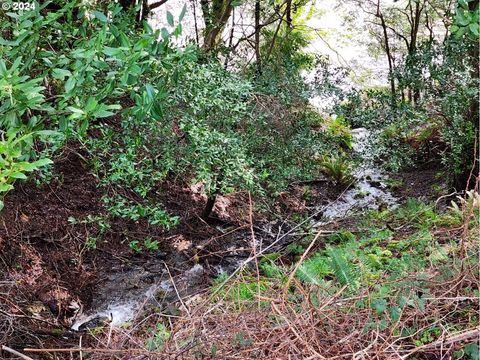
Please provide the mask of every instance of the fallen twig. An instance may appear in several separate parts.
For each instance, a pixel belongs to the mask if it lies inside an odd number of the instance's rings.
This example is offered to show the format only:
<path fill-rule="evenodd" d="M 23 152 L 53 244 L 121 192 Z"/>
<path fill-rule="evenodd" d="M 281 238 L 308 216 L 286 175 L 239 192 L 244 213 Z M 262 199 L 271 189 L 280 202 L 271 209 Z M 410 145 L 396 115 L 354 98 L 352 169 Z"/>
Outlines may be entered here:
<path fill-rule="evenodd" d="M 11 348 L 4 345 L 1 346 L 2 350 L 3 350 L 21 358 L 25 360 L 33 360 L 32 358 L 25 355 Z"/>
<path fill-rule="evenodd" d="M 402 359 L 408 359 L 412 354 L 423 351 L 435 349 L 445 345 L 448 345 L 456 343 L 473 339 L 478 339 L 480 335 L 480 327 L 478 328 L 466 331 L 456 334 L 448 336 L 445 338 L 441 338 L 434 342 L 417 347 L 412 350 L 402 357 Z"/>

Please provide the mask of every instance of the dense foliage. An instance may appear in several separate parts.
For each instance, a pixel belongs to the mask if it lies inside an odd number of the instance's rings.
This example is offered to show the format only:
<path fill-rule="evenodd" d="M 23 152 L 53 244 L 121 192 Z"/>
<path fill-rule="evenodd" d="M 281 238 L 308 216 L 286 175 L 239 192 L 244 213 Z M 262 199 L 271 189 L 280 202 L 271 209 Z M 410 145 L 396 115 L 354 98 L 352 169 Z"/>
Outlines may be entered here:
<path fill-rule="evenodd" d="M 120 348 L 144 346 L 139 356 L 202 357 L 303 358 L 329 358 L 369 356 L 451 355 L 456 359 L 478 359 L 478 345 L 471 340 L 478 334 L 478 313 L 474 307 L 478 291 L 477 233 L 479 228 L 478 163 L 479 73 L 478 69 L 479 1 L 400 0 L 388 3 L 380 0 L 336 1 L 352 31 L 363 32 L 372 60 L 384 55 L 387 68 L 380 85 L 357 77 L 350 68 L 324 54 L 306 51 L 317 37 L 335 52 L 323 37 L 327 31 L 313 27 L 311 20 L 318 15 L 315 3 L 304 0 L 205 0 L 186 2 L 175 16 L 168 10 L 159 25 L 148 17 L 166 2 L 54 0 L 15 11 L 4 1 L 0 10 L 0 178 L 0 282 L 2 299 L 13 292 L 15 299 L 0 303 L 0 341 L 14 333 L 17 344 L 36 343 L 40 338 L 25 331 L 38 323 L 59 328 L 35 331 L 60 341 L 78 340 L 71 324 L 92 302 L 98 284 L 126 283 L 127 291 L 136 292 L 144 284 L 156 303 L 119 330 L 110 325 L 106 348 L 116 341 Z M 104 348 L 101 326 L 94 326 L 80 338 Z M 193 24 L 186 35 L 188 9 L 193 7 Z M 353 26 L 361 10 L 362 28 Z M 29 302 L 42 304 L 37 312 Z M 256 336 L 244 335 L 253 328 Z"/>
<path fill-rule="evenodd" d="M 2 96 L 7 100 L 2 107 L 4 129 L 13 129 L 26 139 L 42 129 L 55 130 L 60 136 L 54 137 L 55 145 L 32 151 L 34 142 L 22 150 L 22 157 L 44 157 L 61 147 L 61 141 L 72 139 L 82 142 L 91 155 L 93 168 L 104 185 L 117 185 L 132 191 L 148 205 L 150 196 L 157 185 L 169 175 L 188 183 L 201 182 L 212 206 L 216 194 L 245 189 L 260 193 L 281 191 L 292 180 L 313 177 L 320 169 L 316 156 L 337 152 L 335 134 L 317 132 L 314 128 L 323 120 L 308 107 L 308 91 L 300 76 L 301 64 L 309 58 L 298 54 L 305 42 L 300 32 L 291 32 L 287 44 L 293 37 L 297 45 L 278 49 L 285 57 L 282 64 L 267 65 L 260 80 L 253 74 L 228 72 L 213 59 L 205 62 L 198 48 L 192 45 L 181 50 L 170 44 L 170 37 L 180 36 L 185 7 L 177 22 L 169 12 L 167 17 L 169 28 L 154 31 L 146 22 L 141 29 L 130 25 L 135 20 L 117 4 L 108 5 L 108 14 L 71 1 L 55 12 L 48 11 L 48 3 L 28 12 L 6 14 L 8 21 L 1 25 L 5 35 L 2 41 Z M 280 68 L 288 71 L 272 76 Z M 44 36 L 25 36 L 41 32 Z M 43 161 L 34 163 L 38 166 L 48 163 Z M 66 36 L 54 36 L 59 32 Z M 211 207 L 204 215 L 208 217 Z"/>

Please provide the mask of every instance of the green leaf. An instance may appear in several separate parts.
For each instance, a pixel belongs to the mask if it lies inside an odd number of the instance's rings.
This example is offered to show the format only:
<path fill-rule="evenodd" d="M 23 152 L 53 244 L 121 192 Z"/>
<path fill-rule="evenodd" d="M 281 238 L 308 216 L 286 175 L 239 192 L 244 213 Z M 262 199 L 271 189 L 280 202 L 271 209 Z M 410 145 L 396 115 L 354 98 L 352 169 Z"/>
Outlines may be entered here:
<path fill-rule="evenodd" d="M 351 286 L 356 284 L 356 279 L 354 275 L 352 267 L 348 260 L 344 256 L 341 250 L 332 248 L 328 248 L 328 254 L 330 257 L 332 270 L 338 282 L 343 285 L 347 285 Z"/>
<path fill-rule="evenodd" d="M 25 171 L 34 171 L 41 167 L 48 165 L 53 163 L 50 159 L 46 158 L 31 162 L 33 163 L 23 163 L 23 167 Z"/>
<path fill-rule="evenodd" d="M 87 102 L 85 106 L 85 111 L 86 113 L 90 113 L 97 108 L 98 104 L 98 102 L 94 97 L 90 96 L 87 100 Z"/>
<path fill-rule="evenodd" d="M 40 130 L 33 133 L 37 136 L 42 137 L 48 137 L 59 136 L 63 135 L 60 132 L 51 130 Z"/>
<path fill-rule="evenodd" d="M 7 71 L 5 62 L 3 61 L 5 60 L 0 59 L 0 75 L 6 75 Z"/>
<path fill-rule="evenodd" d="M 121 110 L 122 108 L 123 107 L 119 104 L 109 104 L 111 105 L 106 105 L 106 109 L 113 110 Z"/>
<path fill-rule="evenodd" d="M 7 184 L 3 183 L 5 184 L 0 184 L 0 193 L 3 192 L 7 192 L 13 189 L 13 185 L 9 184 Z"/>
<path fill-rule="evenodd" d="M 168 39 L 170 35 L 168 31 L 164 26 L 161 30 L 161 35 L 163 40 L 164 40 Z"/>
<path fill-rule="evenodd" d="M 387 301 L 384 299 L 376 299 L 372 301 L 371 305 L 372 309 L 374 309 L 378 315 L 380 315 L 384 313 L 387 307 Z"/>
<path fill-rule="evenodd" d="M 397 307 L 398 306 L 394 306 L 389 309 L 390 316 L 392 320 L 392 321 L 397 322 L 400 318 L 402 312 L 401 308 Z"/>
<path fill-rule="evenodd" d="M 452 33 L 456 33 L 454 32 L 458 31 L 459 27 L 457 25 L 452 25 L 450 28 L 450 30 Z"/>
<path fill-rule="evenodd" d="M 476 36 L 479 36 L 480 35 L 479 28 L 480 27 L 478 23 L 471 23 L 469 26 L 470 31 Z"/>
<path fill-rule="evenodd" d="M 93 15 L 99 20 L 103 23 L 107 23 L 108 22 L 108 18 L 102 13 L 98 11 L 93 11 Z"/>
<path fill-rule="evenodd" d="M 179 21 L 180 23 L 183 19 L 186 13 L 187 8 L 185 3 L 184 5 L 181 12 L 179 16 Z"/>
<path fill-rule="evenodd" d="M 21 179 L 26 180 L 27 178 L 27 177 L 24 173 L 20 172 L 15 172 L 17 173 L 10 174 L 10 177 L 16 179 Z"/>
<path fill-rule="evenodd" d="M 66 77 L 71 77 L 72 75 L 72 73 L 68 70 L 63 69 L 59 68 L 56 68 L 52 70 L 52 75 L 54 79 L 62 80 L 62 82 L 65 78 Z"/>
<path fill-rule="evenodd" d="M 21 62 L 21 57 L 17 57 L 19 58 L 16 58 L 10 69 L 11 73 L 12 72 L 18 68 Z"/>
<path fill-rule="evenodd" d="M 34 164 L 38 167 L 40 167 L 48 165 L 53 163 L 53 161 L 47 158 L 42 159 L 38 160 L 33 163 Z"/>
<path fill-rule="evenodd" d="M 121 53 L 121 49 L 117 48 L 114 48 L 106 46 L 102 52 L 106 55 L 111 57 L 115 57 L 117 55 Z"/>
<path fill-rule="evenodd" d="M 102 118 L 109 117 L 115 114 L 113 112 L 102 109 L 101 109 L 97 111 L 92 115 L 97 118 Z"/>
<path fill-rule="evenodd" d="M 174 18 L 171 12 L 167 11 L 167 20 L 168 24 L 172 27 L 174 26 Z"/>
<path fill-rule="evenodd" d="M 178 37 L 179 36 L 181 35 L 182 31 L 182 25 L 180 24 L 178 24 L 174 31 L 174 36 Z"/>
<path fill-rule="evenodd" d="M 470 343 L 466 345 L 465 344 L 464 350 L 465 354 L 469 356 L 471 360 L 479 360 L 480 358 L 480 353 L 478 344 L 474 343 Z"/>
<path fill-rule="evenodd" d="M 76 81 L 73 77 L 71 77 L 66 81 L 65 86 L 65 91 L 66 93 L 70 93 L 73 89 L 75 87 Z"/>
<path fill-rule="evenodd" d="M 467 28 L 466 27 L 462 27 L 458 29 L 455 33 L 455 38 L 458 39 L 462 37 L 465 33 Z"/>
<path fill-rule="evenodd" d="M 123 48 L 124 47 L 129 48 L 131 45 L 129 40 L 125 33 L 121 32 L 119 34 L 120 42 Z"/>
<path fill-rule="evenodd" d="M 146 84 L 145 86 L 146 92 L 150 100 L 153 100 L 155 96 L 155 91 L 154 87 L 150 84 Z"/>
<path fill-rule="evenodd" d="M 145 21 L 143 23 L 143 27 L 146 33 L 149 34 L 153 33 L 153 29 L 152 28 L 148 23 L 149 22 Z"/>
<path fill-rule="evenodd" d="M 457 9 L 456 15 L 455 18 L 455 22 L 460 25 L 465 26 L 469 25 L 470 21 L 470 14 L 462 9 Z"/>
<path fill-rule="evenodd" d="M 86 113 L 82 110 L 74 107 L 69 106 L 68 108 L 67 106 L 67 110 L 72 111 L 70 112 L 78 114 L 82 115 Z"/>

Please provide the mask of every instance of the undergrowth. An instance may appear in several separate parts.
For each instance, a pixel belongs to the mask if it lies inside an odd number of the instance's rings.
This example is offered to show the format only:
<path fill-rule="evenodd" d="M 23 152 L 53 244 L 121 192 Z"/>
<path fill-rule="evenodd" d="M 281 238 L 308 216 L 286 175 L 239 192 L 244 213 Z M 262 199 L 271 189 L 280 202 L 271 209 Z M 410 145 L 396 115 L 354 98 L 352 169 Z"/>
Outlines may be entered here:
<path fill-rule="evenodd" d="M 410 199 L 396 210 L 373 211 L 366 215 L 355 232 L 339 231 L 324 237 L 315 250 L 302 262 L 293 277 L 292 270 L 297 263 L 289 264 L 281 254 L 271 254 L 259 260 L 256 267 L 245 269 L 225 284 L 226 275 L 218 278 L 211 287 L 211 294 L 189 308 L 197 315 L 175 323 L 162 351 L 174 351 L 174 343 L 193 339 L 188 354 L 207 355 L 213 352 L 220 357 L 235 357 L 239 350 L 245 357 L 280 358 L 286 355 L 317 358 L 333 358 L 337 356 L 390 358 L 395 354 L 403 358 L 422 359 L 448 355 L 453 359 L 478 359 L 478 300 L 479 268 L 477 260 L 478 236 L 480 227 L 478 194 L 472 191 L 452 204 L 447 211 L 440 213 L 433 205 Z M 199 337 L 191 329 L 202 331 Z M 450 346 L 441 348 L 443 342 Z"/>

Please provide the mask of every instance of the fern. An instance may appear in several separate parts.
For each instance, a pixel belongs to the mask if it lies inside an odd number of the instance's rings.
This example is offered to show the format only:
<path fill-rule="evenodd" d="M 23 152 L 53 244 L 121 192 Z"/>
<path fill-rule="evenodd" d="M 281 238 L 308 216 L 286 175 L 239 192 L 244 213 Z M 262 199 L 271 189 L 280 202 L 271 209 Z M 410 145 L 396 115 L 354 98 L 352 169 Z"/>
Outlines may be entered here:
<path fill-rule="evenodd" d="M 357 278 L 354 273 L 352 264 L 346 259 L 341 250 L 332 248 L 328 248 L 327 252 L 330 258 L 330 265 L 336 278 L 339 283 L 343 285 L 347 285 L 351 287 L 356 287 L 358 284 Z"/>
<path fill-rule="evenodd" d="M 304 282 L 311 283 L 316 285 L 320 285 L 324 277 L 333 274 L 330 265 L 329 267 L 328 259 L 318 254 L 305 261 L 299 268 L 296 274 L 297 278 Z"/>

